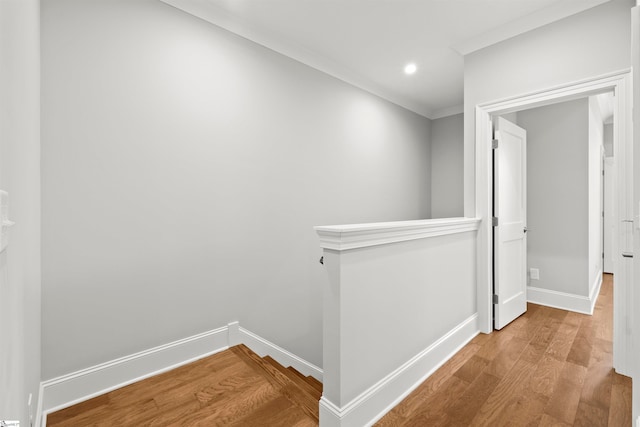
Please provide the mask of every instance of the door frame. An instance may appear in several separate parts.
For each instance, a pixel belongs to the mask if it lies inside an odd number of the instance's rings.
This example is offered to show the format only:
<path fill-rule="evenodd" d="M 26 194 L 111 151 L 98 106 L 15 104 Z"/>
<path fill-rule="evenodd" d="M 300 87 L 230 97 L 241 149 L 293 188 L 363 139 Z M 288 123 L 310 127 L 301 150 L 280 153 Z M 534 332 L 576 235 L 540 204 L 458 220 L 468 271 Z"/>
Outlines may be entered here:
<path fill-rule="evenodd" d="M 607 230 L 607 226 L 611 223 L 615 224 L 617 217 L 617 208 L 613 200 L 609 203 L 608 201 L 609 193 L 614 193 L 613 189 L 616 189 L 616 176 L 617 170 L 614 156 L 604 158 L 604 165 L 605 173 L 603 177 L 604 182 L 603 187 L 604 194 L 603 207 L 604 211 L 603 226 L 603 251 L 605 255 L 605 259 L 603 262 L 603 273 L 607 270 L 612 270 L 606 273 L 613 273 L 613 264 L 614 260 L 613 241 L 609 242 L 608 239 L 613 239 L 615 235 L 615 231 Z M 606 261 L 609 268 L 605 268 L 605 263 Z M 610 244 L 606 246 L 605 240 Z M 606 173 L 607 169 L 610 173 Z M 607 262 L 607 258 L 610 258 Z"/>
<path fill-rule="evenodd" d="M 480 104 L 475 107 L 475 153 L 475 183 L 476 217 L 481 220 L 477 242 L 477 301 L 478 323 L 481 332 L 490 334 L 493 330 L 492 313 L 492 283 L 493 245 L 491 217 L 493 192 L 492 185 L 492 116 L 499 115 L 581 98 L 611 90 L 615 92 L 614 115 L 614 143 L 616 147 L 617 162 L 617 190 L 615 203 L 618 208 L 613 246 L 617 255 L 622 253 L 621 242 L 625 236 L 621 221 L 633 218 L 632 201 L 633 192 L 632 135 L 631 106 L 631 69 L 621 71 L 522 95 Z M 613 350 L 614 368 L 621 374 L 630 375 L 631 347 L 631 338 L 629 332 L 632 312 L 630 308 L 632 259 L 620 257 L 614 264 L 614 271 L 616 283 L 614 290 L 614 323 Z"/>

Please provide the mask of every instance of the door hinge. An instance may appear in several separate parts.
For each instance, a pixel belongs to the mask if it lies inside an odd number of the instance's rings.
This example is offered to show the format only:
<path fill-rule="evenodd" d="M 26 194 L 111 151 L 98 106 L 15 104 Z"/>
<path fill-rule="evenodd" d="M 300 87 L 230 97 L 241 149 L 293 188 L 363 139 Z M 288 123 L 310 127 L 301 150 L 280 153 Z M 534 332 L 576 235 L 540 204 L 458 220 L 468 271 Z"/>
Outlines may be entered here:
<path fill-rule="evenodd" d="M 497 149 L 499 144 L 498 139 L 493 139 L 492 142 L 492 149 Z"/>
<path fill-rule="evenodd" d="M 497 296 L 495 293 L 492 297 L 492 300 L 493 304 L 498 304 L 499 302 L 498 294 Z"/>
<path fill-rule="evenodd" d="M 492 217 L 492 226 L 497 227 L 499 222 L 497 217 Z"/>

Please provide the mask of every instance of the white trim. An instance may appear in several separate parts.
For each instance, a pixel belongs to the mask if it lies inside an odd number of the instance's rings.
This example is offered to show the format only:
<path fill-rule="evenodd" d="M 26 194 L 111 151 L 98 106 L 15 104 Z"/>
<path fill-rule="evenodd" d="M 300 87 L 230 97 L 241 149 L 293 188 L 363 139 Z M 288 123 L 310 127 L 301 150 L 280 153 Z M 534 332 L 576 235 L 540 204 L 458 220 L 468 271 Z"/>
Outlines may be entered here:
<path fill-rule="evenodd" d="M 240 333 L 239 321 L 229 322 L 228 326 L 228 346 L 230 347 L 241 344 L 243 342 Z"/>
<path fill-rule="evenodd" d="M 120 358 L 42 382 L 41 387 L 42 413 L 45 415 L 70 406 L 133 383 L 170 370 L 227 349 L 227 326 Z"/>
<path fill-rule="evenodd" d="M 239 327 L 239 334 L 241 338 L 241 342 L 261 357 L 268 355 L 279 363 L 284 366 L 291 366 L 299 372 L 306 376 L 311 376 L 321 382 L 323 381 L 323 370 L 288 351 L 257 335 L 241 327 Z"/>
<path fill-rule="evenodd" d="M 589 297 L 536 287 L 527 286 L 527 301 L 532 303 L 566 310 L 586 314 L 592 315 L 598 297 L 600 292 L 602 281 L 602 271 L 596 277 L 592 286 Z"/>
<path fill-rule="evenodd" d="M 323 396 L 320 401 L 320 425 L 324 427 L 371 426 L 407 396 L 448 360 L 476 336 L 479 332 L 476 313 L 474 314 L 431 345 L 342 407 L 337 406 Z"/>
<path fill-rule="evenodd" d="M 43 414 L 43 407 L 42 403 L 44 394 L 44 388 L 41 382 L 39 386 L 38 397 L 38 404 L 36 409 L 35 424 L 33 424 L 37 427 L 41 426 L 46 427 L 46 414 Z"/>
<path fill-rule="evenodd" d="M 535 91 L 530 93 L 517 96 L 512 96 L 504 98 L 491 102 L 482 103 L 477 106 L 482 110 L 494 114 L 505 114 L 524 109 L 529 109 L 537 107 L 586 97 L 587 96 L 604 92 L 610 89 L 612 90 L 619 85 L 621 81 L 628 79 L 630 74 L 631 69 L 625 69 L 618 71 L 604 74 L 596 77 L 579 80 L 571 83 L 562 84 L 551 87 L 547 89 Z"/>
<path fill-rule="evenodd" d="M 320 246 L 325 249 L 341 251 L 426 238 L 444 235 L 474 231 L 478 229 L 480 221 L 475 218 L 446 218 L 439 219 L 359 224 L 314 227 L 320 238 Z"/>
<path fill-rule="evenodd" d="M 480 331 L 488 333 L 492 331 L 491 310 L 492 257 L 491 244 L 492 235 L 490 222 L 492 193 L 491 178 L 491 117 L 516 111 L 584 97 L 609 90 L 614 90 L 616 94 L 614 132 L 619 155 L 629 163 L 632 155 L 631 122 L 631 103 L 630 92 L 632 83 L 630 69 L 620 71 L 555 87 L 544 90 L 506 99 L 480 104 L 475 107 L 476 134 L 475 139 L 475 216 L 482 220 L 478 230 L 477 262 L 477 303 Z M 614 367 L 617 372 L 628 375 L 630 362 L 632 358 L 628 319 L 632 315 L 629 303 L 631 292 L 631 274 L 625 266 L 615 264 L 616 284 L 614 291 Z M 633 217 L 630 203 L 631 198 L 632 167 L 621 163 L 618 169 L 617 203 L 619 207 L 618 211 L 616 239 L 616 253 L 621 253 L 621 220 Z"/>
<path fill-rule="evenodd" d="M 45 427 L 47 414 L 54 412 L 150 377 L 163 373 L 227 349 L 234 345 L 243 344 L 261 356 L 269 355 L 284 366 L 291 366 L 305 375 L 310 375 L 322 382 L 322 370 L 314 365 L 243 328 L 235 321 L 226 326 L 127 356 L 42 382 L 39 391 L 40 395 L 36 417 L 36 426 Z"/>
<path fill-rule="evenodd" d="M 590 309 L 589 313 L 592 315 L 600 292 L 603 278 L 603 272 L 601 269 L 596 276 L 593 285 L 592 284 L 589 298 L 590 302 Z"/>
<path fill-rule="evenodd" d="M 532 303 L 561 309 L 586 314 L 592 314 L 591 308 L 591 302 L 589 298 L 585 296 L 567 293 L 548 289 L 533 287 L 529 286 L 527 289 L 527 301 Z"/>

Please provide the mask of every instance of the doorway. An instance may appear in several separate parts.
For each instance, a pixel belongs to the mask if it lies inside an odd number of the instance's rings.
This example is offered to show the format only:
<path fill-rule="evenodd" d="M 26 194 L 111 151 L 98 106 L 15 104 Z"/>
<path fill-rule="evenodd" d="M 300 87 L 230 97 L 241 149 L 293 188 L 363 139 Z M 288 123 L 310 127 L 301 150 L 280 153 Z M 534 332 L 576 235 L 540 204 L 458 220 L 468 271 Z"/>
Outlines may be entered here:
<path fill-rule="evenodd" d="M 629 375 L 631 355 L 630 336 L 627 329 L 627 320 L 630 315 L 630 286 L 632 282 L 632 260 L 622 257 L 623 252 L 631 252 L 631 227 L 625 226 L 632 215 L 632 190 L 631 185 L 632 171 L 631 156 L 624 153 L 631 153 L 631 121 L 630 72 L 624 71 L 509 99 L 484 104 L 476 106 L 476 216 L 482 220 L 478 235 L 478 274 L 477 289 L 479 326 L 482 332 L 489 333 L 493 330 L 491 315 L 493 306 L 492 299 L 493 267 L 492 238 L 492 206 L 493 190 L 491 185 L 492 153 L 491 145 L 492 137 L 492 117 L 525 109 L 572 100 L 609 91 L 616 93 L 614 107 L 615 113 L 613 126 L 618 158 L 617 187 L 614 197 L 618 209 L 615 221 L 614 249 L 617 261 L 614 265 L 614 273 L 616 277 L 616 286 L 614 290 L 614 366 L 617 372 Z"/>
<path fill-rule="evenodd" d="M 607 93 L 519 111 L 509 115 L 508 120 L 520 129 L 527 139 L 524 163 L 526 167 L 524 201 L 527 235 L 525 261 L 522 265 L 523 287 L 528 302 L 591 315 L 602 283 L 603 265 L 603 168 L 604 124 L 608 114 L 600 105 L 600 99 L 607 96 L 612 97 L 612 93 Z M 501 149 L 494 149 L 494 158 Z"/>

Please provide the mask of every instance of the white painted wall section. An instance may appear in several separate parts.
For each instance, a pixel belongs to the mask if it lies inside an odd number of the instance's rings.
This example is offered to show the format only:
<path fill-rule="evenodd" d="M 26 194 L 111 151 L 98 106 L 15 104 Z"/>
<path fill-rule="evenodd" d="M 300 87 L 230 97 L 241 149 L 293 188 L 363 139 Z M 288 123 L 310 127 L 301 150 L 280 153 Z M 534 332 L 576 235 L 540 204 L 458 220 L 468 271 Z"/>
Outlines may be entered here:
<path fill-rule="evenodd" d="M 475 276 L 477 220 L 468 218 L 448 219 L 339 226 L 316 227 L 324 252 L 324 264 L 329 278 L 324 285 L 323 394 L 320 407 L 320 425 L 325 426 L 346 426 L 369 425 L 383 415 L 478 332 L 475 313 Z"/>
<path fill-rule="evenodd" d="M 1 0 L 0 5 L 0 189 L 9 192 L 9 217 L 16 223 L 8 232 L 9 245 L 0 255 L 0 420 L 20 420 L 20 425 L 29 426 L 31 421 L 35 422 L 35 416 L 38 399 L 41 360 L 40 355 L 40 2 L 36 0 Z M 29 408 L 29 393 L 32 397 Z"/>

